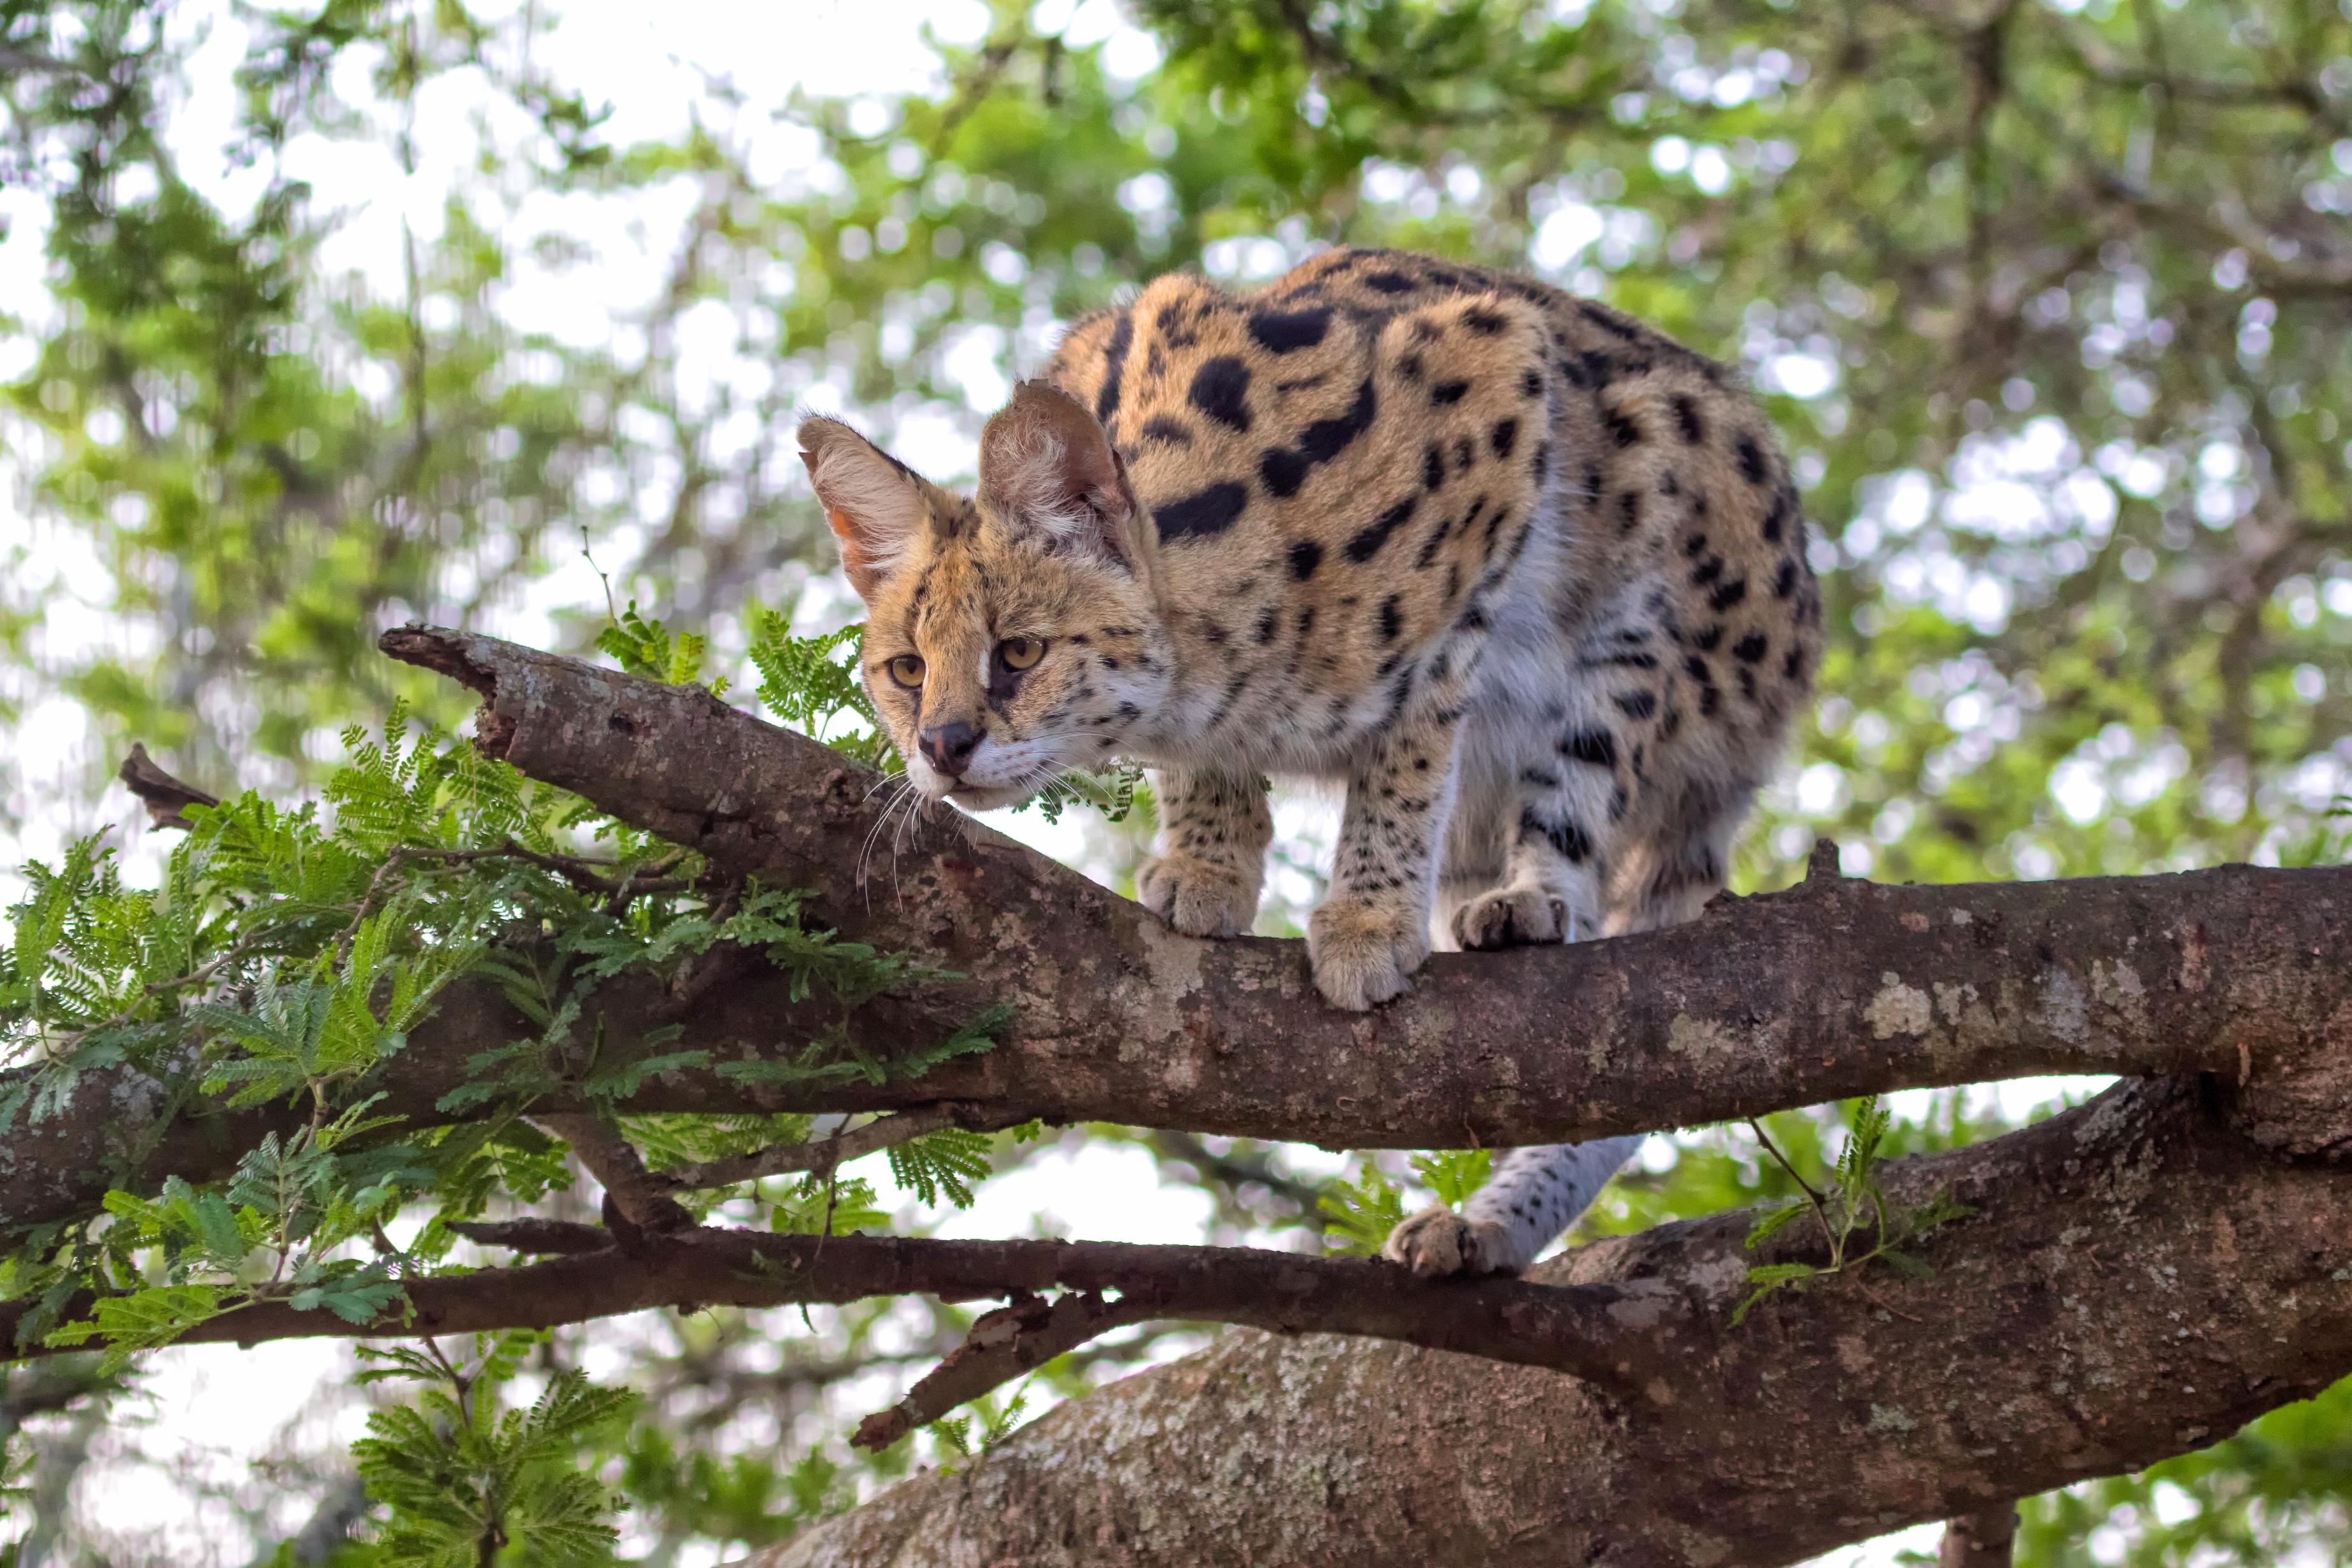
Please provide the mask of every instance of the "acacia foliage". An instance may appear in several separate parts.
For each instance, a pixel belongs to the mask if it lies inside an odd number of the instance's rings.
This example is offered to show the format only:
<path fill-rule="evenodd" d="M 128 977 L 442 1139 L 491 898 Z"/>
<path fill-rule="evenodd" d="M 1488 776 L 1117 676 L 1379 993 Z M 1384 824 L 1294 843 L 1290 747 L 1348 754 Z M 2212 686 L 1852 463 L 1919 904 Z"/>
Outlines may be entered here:
<path fill-rule="evenodd" d="M 157 128 L 187 42 L 140 0 L 0 0 L 7 178 L 47 197 L 57 317 L 5 395 L 38 513 L 98 549 L 126 640 L 58 657 L 30 592 L 0 592 L 1 713 L 62 689 L 99 716 L 110 743 L 145 737 L 192 779 L 325 782 L 338 729 L 403 691 L 446 722 L 447 693 L 401 683 L 362 650 L 388 620 L 477 621 L 592 534 L 597 559 L 676 633 L 660 667 L 698 634 L 733 669 L 763 585 L 823 537 L 782 445 L 800 399 L 828 387 L 886 439 L 942 419 L 971 431 L 973 348 L 1003 375 L 1036 365 L 1052 325 L 1171 265 L 1248 280 L 1324 240 L 1411 245 L 1547 272 L 1648 316 L 1755 374 L 1796 452 L 1833 615 L 1820 717 L 1801 738 L 1804 789 L 1776 794 L 1746 852 L 1745 885 L 1781 877 L 1817 830 L 1896 878 L 2137 871 L 2229 858 L 2341 859 L 2352 622 L 2346 517 L 2348 23 L 2325 0 L 2231 5 L 1591 1 L 1138 0 L 1123 13 L 1159 49 L 1140 78 L 1116 75 L 1100 22 L 1001 0 L 935 99 L 858 104 L 812 93 L 777 109 L 813 137 L 814 162 L 767 180 L 723 114 L 673 145 L 614 146 L 597 111 L 534 67 L 519 29 L 445 2 L 252 11 L 241 146 L 267 178 L 249 213 L 211 209 Z M 742 1450 L 741 1434 L 775 1418 L 810 1440 L 824 1396 L 902 1333 L 925 1353 L 953 1343 L 958 1315 L 824 1314 L 813 1333 L 679 1322 L 635 1365 L 667 1427 L 640 1424 L 624 1473 L 655 1538 L 768 1538 L 844 1497 L 850 1481 L 824 1453 L 796 1469 Z M 317 267 L 341 193 L 306 191 L 277 154 L 306 131 L 399 141 L 421 89 L 471 71 L 534 128 L 488 152 L 437 240 L 409 235 L 403 289 L 376 298 Z M 663 286 L 635 317 L 642 357 L 512 329 L 500 298 L 562 243 L 527 254 L 503 232 L 504 191 L 608 197 L 684 181 L 695 189 Z M 1226 1237 L 1292 1225 L 1370 1236 L 1403 1172 L 1355 1161 L 1350 1201 L 1298 1154 L 1150 1134 L 1169 1179 L 1203 1190 Z M 2327 1404 L 2171 1481 L 2209 1517 L 2257 1521 L 2207 1542 L 2261 1562 L 2278 1548 L 2265 1518 L 2328 1536 L 2326 1456 L 2347 1439 Z M 1671 1169 L 1621 1182 L 1593 1226 L 1706 1210 L 1797 1187 L 1738 1131 L 1683 1141 Z M 2050 1511 L 2032 1550 L 2054 1562 L 2110 1518 L 2147 1562 L 2188 1552 L 2148 1482 L 2094 1489 Z M 682 394 L 678 322 L 722 307 L 771 381 Z M 328 89 L 337 60 L 367 60 L 386 116 L 357 116 Z M 1772 1135 L 1808 1171 L 1822 1120 L 1781 1117 Z M 1988 1130 L 1910 1118 L 1894 1148 Z M 607 620 L 600 604 L 559 623 L 583 647 Z M 21 550 L 0 580 L 44 581 Z"/>

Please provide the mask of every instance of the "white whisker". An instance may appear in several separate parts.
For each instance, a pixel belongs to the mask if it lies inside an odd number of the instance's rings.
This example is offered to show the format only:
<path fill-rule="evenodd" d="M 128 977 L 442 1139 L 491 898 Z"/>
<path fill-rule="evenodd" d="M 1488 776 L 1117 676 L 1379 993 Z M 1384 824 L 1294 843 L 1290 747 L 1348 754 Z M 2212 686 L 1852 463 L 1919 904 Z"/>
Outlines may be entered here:
<path fill-rule="evenodd" d="M 891 791 L 871 822 L 861 847 L 856 875 L 856 883 L 862 890 L 868 888 L 867 871 L 877 840 L 893 814 L 908 796 L 915 792 L 911 782 L 903 772 L 887 776 L 866 793 L 869 800 L 875 789 L 887 789 Z"/>

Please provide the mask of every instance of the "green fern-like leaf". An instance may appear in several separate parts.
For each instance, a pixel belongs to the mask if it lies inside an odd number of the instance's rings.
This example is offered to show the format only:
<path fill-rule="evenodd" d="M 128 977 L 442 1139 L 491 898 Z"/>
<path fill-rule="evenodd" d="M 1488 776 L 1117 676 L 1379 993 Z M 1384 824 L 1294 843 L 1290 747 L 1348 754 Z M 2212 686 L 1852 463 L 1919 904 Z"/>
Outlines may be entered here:
<path fill-rule="evenodd" d="M 950 1127 L 888 1148 L 888 1162 L 895 1179 L 926 1206 L 935 1205 L 943 1193 L 956 1208 L 969 1208 L 973 1201 L 973 1188 L 992 1173 L 989 1154 L 992 1141 L 987 1135 Z"/>
<path fill-rule="evenodd" d="M 1326 1245 L 1333 1251 L 1366 1257 L 1379 1257 L 1389 1235 L 1405 1217 L 1402 1188 L 1369 1159 L 1364 1160 L 1356 1181 L 1340 1179 L 1328 1184 L 1318 1197 L 1318 1208 L 1326 1220 Z"/>
<path fill-rule="evenodd" d="M 1440 1151 L 1412 1156 L 1408 1164 L 1441 1204 L 1457 1209 L 1491 1177 L 1492 1150 Z"/>

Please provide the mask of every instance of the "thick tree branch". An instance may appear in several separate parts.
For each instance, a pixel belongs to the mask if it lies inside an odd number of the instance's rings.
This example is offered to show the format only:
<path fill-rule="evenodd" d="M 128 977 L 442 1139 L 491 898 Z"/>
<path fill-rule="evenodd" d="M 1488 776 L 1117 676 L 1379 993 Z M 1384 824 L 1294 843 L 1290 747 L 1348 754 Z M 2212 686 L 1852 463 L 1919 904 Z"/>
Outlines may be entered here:
<path fill-rule="evenodd" d="M 2123 1084 L 2088 1105 L 1989 1144 L 1888 1166 L 1889 1189 L 1910 1203 L 1947 1187 L 1978 1214 L 1932 1233 L 1921 1249 L 1938 1272 L 1927 1281 L 1874 1270 L 1765 1301 L 1736 1330 L 1728 1318 L 1746 1290 L 1748 1212 L 1664 1227 L 1571 1252 L 1537 1275 L 1570 1291 L 1612 1286 L 1612 1325 L 1642 1331 L 1661 1353 L 1635 1364 L 1631 1393 L 1498 1362 L 1324 1336 L 1226 1335 L 1208 1350 L 1061 1406 L 948 1476 L 921 1476 L 755 1560 L 763 1568 L 957 1561 L 1195 1568 L 1253 1542 L 1255 1563 L 1380 1568 L 1550 1568 L 1558 1563 L 1771 1568 L 1893 1528 L 2002 1511 L 2010 1500 L 2206 1446 L 2252 1416 L 2352 1373 L 2352 1183 L 2326 1163 L 2276 1159 L 2237 1132 L 2210 1084 Z"/>
<path fill-rule="evenodd" d="M 818 890 L 812 916 L 856 939 L 923 955 L 970 977 L 868 1003 L 847 1026 L 878 1057 L 942 1036 L 1001 998 L 1017 1009 L 997 1049 L 908 1081 L 793 1090 L 681 1071 L 651 1078 L 623 1112 L 886 1111 L 970 1102 L 1009 1123 L 1101 1121 L 1344 1147 L 1441 1147 L 1574 1140 L 1744 1116 L 1855 1094 L 2054 1072 L 2215 1072 L 2232 1082 L 2231 1114 L 2266 1145 L 2289 1153 L 2352 1148 L 2352 867 L 2278 872 L 2242 866 L 2151 878 L 1901 888 L 1820 876 L 1783 894 L 1722 901 L 1698 922 L 1669 931 L 1568 946 L 1433 957 L 1411 996 L 1369 1015 L 1336 1013 L 1315 1001 L 1302 943 L 1185 939 L 1145 911 L 975 822 L 946 813 L 893 859 L 867 861 L 873 773 L 816 744 L 732 710 L 699 689 L 668 687 L 482 637 L 416 629 L 386 634 L 392 651 L 486 691 L 478 743 L 524 770 L 708 856 L 723 873 Z M 267 1108 L 157 1123 L 178 1086 L 121 1069 L 84 1073 L 63 1110 L 0 1134 L 0 1215 L 19 1225 L 88 1211 L 109 1183 L 217 1176 L 287 1113 Z M 800 1001 L 756 954 L 714 955 L 725 976 L 680 998 L 647 977 L 622 977 L 599 990 L 583 1028 L 602 1026 L 606 1066 L 675 1046 L 644 1043 L 672 1026 L 722 1060 L 794 1051 L 841 1021 L 823 997 Z M 382 1111 L 427 1126 L 476 1054 L 536 1032 L 492 985 L 457 985 L 383 1075 Z M 559 1113 L 587 1108 L 558 1097 L 536 1109 Z"/>

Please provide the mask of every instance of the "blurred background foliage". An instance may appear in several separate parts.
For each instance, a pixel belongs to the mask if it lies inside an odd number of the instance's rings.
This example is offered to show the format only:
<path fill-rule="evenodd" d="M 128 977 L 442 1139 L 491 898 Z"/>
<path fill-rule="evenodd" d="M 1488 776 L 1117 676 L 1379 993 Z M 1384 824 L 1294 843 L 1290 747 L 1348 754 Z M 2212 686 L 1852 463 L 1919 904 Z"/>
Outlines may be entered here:
<path fill-rule="evenodd" d="M 967 478 L 977 425 L 1071 318 L 1172 267 L 1250 284 L 1328 243 L 1404 246 L 1528 270 L 1647 316 L 1749 375 L 1781 426 L 1805 489 L 1833 636 L 1816 715 L 1746 842 L 1741 885 L 1777 886 L 1826 832 L 1852 873 L 1909 881 L 2147 873 L 2230 860 L 2342 861 L 2352 837 L 2352 0 L 940 0 L 932 91 L 828 96 L 821 80 L 761 99 L 717 70 L 682 133 L 632 140 L 540 49 L 562 5 L 394 0 L 204 6 L 160 0 L 0 0 L 0 195 L 39 286 L 0 296 L 0 446 L 18 493 L 0 511 L 0 826 L 24 853 L 103 817 L 97 786 L 133 737 L 195 781 L 301 790 L 340 755 L 335 731 L 403 695 L 455 723 L 458 699 L 373 657 L 379 629 L 424 617 L 586 652 L 615 593 L 738 655 L 753 606 L 847 618 L 790 439 L 796 413 L 843 410 L 940 481 Z M 649 1319 L 550 1339 L 537 1372 L 584 1363 L 646 1393 L 645 1420 L 587 1458 L 629 1496 L 625 1555 L 670 1563 L 782 1537 L 913 1462 L 952 1463 L 961 1439 L 936 1433 L 875 1463 L 851 1460 L 846 1427 L 960 1334 L 956 1310 L 904 1303 L 837 1312 Z M 2032 1503 L 2020 1561 L 2145 1564 L 2352 1561 L 2352 1397 L 2341 1387 L 2197 1456 Z M 16 1563 L 144 1560 L 74 1479 L 107 1440 L 132 1444 L 140 1390 L 62 1364 L 8 1376 L 0 1421 L 39 1435 L 7 1528 Z M 1316 1246 L 1340 1163 L 1310 1151 L 1092 1128 L 998 1154 L 1000 1165 L 1118 1150 L 1206 1211 L 1208 1239 Z M 367 1561 L 341 1538 L 369 1506 L 331 1445 L 289 1455 L 217 1497 L 266 1558 Z M 1782 1186 L 1744 1129 L 1657 1139 L 1584 1227 L 1597 1234 L 1743 1202 Z M 1031 1410 L 1198 1341 L 1172 1328 L 1088 1348 L 1031 1390 Z M 1945 1147 L 2012 1125 L 1986 1096 L 1906 1099 L 1900 1146 Z M 1287 929 L 1316 890 L 1317 818 L 1290 812 L 1265 929 Z M 1073 827 L 1054 847 L 1114 881 L 1137 852 L 1141 825 Z M 434 157 L 455 171 L 433 199 L 364 227 L 370 178 L 409 191 Z M 166 133 L 198 89 L 227 94 L 226 152 Z M 1780 1117 L 1800 1162 L 1835 1145 L 1836 1113 Z M 625 261 L 639 286 L 601 316 L 572 301 Z M 811 25 L 856 28 L 845 8 L 807 3 Z"/>

